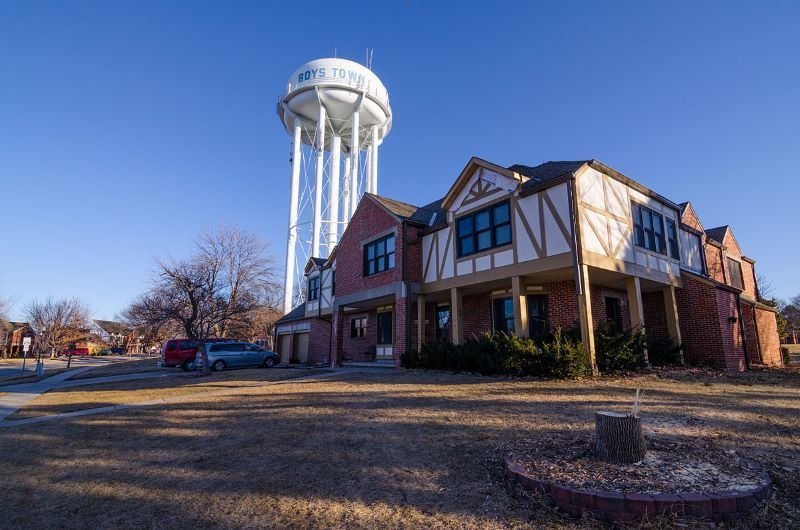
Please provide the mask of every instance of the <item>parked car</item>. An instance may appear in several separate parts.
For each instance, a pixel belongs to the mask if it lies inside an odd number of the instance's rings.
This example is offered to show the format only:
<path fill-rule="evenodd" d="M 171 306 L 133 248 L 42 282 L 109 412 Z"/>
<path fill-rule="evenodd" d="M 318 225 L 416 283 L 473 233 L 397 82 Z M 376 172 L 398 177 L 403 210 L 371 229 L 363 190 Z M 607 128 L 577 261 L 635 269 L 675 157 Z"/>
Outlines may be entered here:
<path fill-rule="evenodd" d="M 279 362 L 280 356 L 275 352 L 265 350 L 255 344 L 244 342 L 229 342 L 225 343 L 215 343 L 206 345 L 209 364 L 212 370 L 219 371 L 227 368 L 256 366 L 268 368 L 272 367 Z M 195 362 L 196 367 L 203 367 L 203 360 L 201 354 L 197 352 Z"/>
<path fill-rule="evenodd" d="M 110 348 L 110 353 L 117 355 L 124 355 L 127 353 L 124 347 L 114 347 L 114 348 Z"/>
<path fill-rule="evenodd" d="M 84 356 L 89 355 L 89 348 L 72 348 L 70 349 L 62 350 L 58 355 L 65 356 Z"/>
<path fill-rule="evenodd" d="M 191 371 L 195 369 L 195 359 L 198 349 L 198 342 L 188 339 L 169 339 L 162 344 L 161 353 L 161 357 L 158 364 L 159 366 L 172 367 L 180 366 L 186 371 Z M 228 342 L 230 339 L 208 339 L 207 343 L 222 342 Z"/>

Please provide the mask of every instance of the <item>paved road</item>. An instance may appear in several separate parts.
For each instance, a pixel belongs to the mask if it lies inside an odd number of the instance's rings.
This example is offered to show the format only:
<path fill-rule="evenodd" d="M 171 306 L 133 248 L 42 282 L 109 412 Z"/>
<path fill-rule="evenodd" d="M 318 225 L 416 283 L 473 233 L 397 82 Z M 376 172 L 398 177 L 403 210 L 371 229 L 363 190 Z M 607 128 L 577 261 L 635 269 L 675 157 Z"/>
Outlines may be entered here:
<path fill-rule="evenodd" d="M 94 367 L 101 366 L 130 360 L 127 356 L 106 356 L 102 357 L 89 356 L 85 357 L 74 357 L 69 368 Z M 22 359 L 14 358 L 16 359 L 0 359 L 0 385 L 3 385 L 2 379 L 22 375 Z M 66 368 L 67 360 L 43 358 L 45 369 L 45 376 L 49 370 Z M 36 361 L 34 356 L 27 358 L 25 365 L 25 375 L 33 375 L 35 372 Z M 140 356 L 133 356 L 133 359 L 148 358 Z M 153 358 L 155 363 L 157 359 Z"/>

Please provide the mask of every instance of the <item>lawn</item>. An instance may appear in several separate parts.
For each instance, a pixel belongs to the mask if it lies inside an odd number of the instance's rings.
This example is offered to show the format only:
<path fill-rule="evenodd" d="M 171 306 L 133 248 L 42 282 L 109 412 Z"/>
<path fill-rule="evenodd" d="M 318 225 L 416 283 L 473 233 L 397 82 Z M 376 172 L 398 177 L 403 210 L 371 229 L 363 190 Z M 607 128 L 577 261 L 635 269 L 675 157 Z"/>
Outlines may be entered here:
<path fill-rule="evenodd" d="M 208 377 L 203 377 L 200 372 L 188 373 L 172 370 L 169 377 L 136 380 L 57 389 L 41 395 L 26 406 L 7 418 L 11 420 L 57 414 L 79 410 L 146 401 L 225 389 L 254 387 L 269 382 L 295 378 L 314 374 L 322 371 L 287 369 L 267 369 L 258 368 L 216 372 Z"/>
<path fill-rule="evenodd" d="M 0 429 L 1 527 L 303 528 L 482 528 L 601 527 L 592 520 L 573 521 L 549 508 L 541 499 L 506 486 L 501 471 L 501 457 L 526 438 L 550 439 L 588 437 L 593 428 L 593 412 L 599 409 L 626 410 L 636 387 L 644 388 L 643 415 L 648 435 L 681 439 L 702 436 L 722 450 L 732 449 L 763 462 L 774 481 L 778 494 L 739 526 L 743 528 L 788 528 L 800 526 L 796 500 L 800 495 L 800 375 L 793 373 L 722 374 L 715 372 L 680 372 L 576 382 L 519 381 L 421 372 L 342 374 L 333 379 L 248 388 L 237 396 L 194 395 L 190 402 Z M 655 521 L 650 527 L 668 527 L 668 521 Z"/>

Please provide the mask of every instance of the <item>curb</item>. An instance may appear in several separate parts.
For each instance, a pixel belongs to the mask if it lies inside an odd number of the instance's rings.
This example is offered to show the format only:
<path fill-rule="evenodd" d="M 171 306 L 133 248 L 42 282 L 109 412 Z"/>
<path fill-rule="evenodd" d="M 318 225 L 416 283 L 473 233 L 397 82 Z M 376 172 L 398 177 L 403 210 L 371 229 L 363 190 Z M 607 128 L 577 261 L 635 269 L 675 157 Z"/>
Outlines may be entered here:
<path fill-rule="evenodd" d="M 691 492 L 672 494 L 652 494 L 624 493 L 598 490 L 583 490 L 539 479 L 526 473 L 522 466 L 507 456 L 504 460 L 505 475 L 509 482 L 519 484 L 523 489 L 541 494 L 548 494 L 556 506 L 562 511 L 575 518 L 592 515 L 608 523 L 629 523 L 650 515 L 688 515 L 716 522 L 732 522 L 742 518 L 755 507 L 758 502 L 767 498 L 771 492 L 772 481 L 761 465 L 749 458 L 739 457 L 740 461 L 759 471 L 759 478 L 765 483 L 759 487 L 738 491 L 708 492 Z"/>

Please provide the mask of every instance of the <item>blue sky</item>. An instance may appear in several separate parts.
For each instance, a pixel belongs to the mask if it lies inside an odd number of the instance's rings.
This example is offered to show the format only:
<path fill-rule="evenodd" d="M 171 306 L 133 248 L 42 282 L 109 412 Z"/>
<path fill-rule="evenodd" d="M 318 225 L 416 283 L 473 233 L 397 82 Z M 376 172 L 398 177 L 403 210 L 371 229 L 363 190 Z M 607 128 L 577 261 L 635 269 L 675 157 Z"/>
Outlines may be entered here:
<path fill-rule="evenodd" d="M 451 2 L 111 2 L 34 2 L 0 1 L 0 183 L 3 191 L 0 293 L 15 299 L 14 317 L 31 298 L 79 296 L 89 304 L 97 318 L 111 318 L 148 285 L 155 257 L 186 254 L 199 231 L 224 223 L 240 225 L 269 239 L 279 264 L 283 262 L 287 215 L 290 141 L 275 115 L 275 103 L 291 72 L 307 60 L 333 55 L 363 61 L 366 48 L 375 48 L 373 67 L 389 90 L 394 116 L 393 128 L 381 151 L 380 194 L 422 204 L 441 196 L 473 154 L 503 165 L 595 157 L 677 202 L 692 200 L 706 228 L 730 223 L 741 245 L 784 298 L 800 292 L 796 271 L 800 257 L 796 212 L 800 189 L 795 161 L 800 149 L 800 49 L 796 30 L 800 4 L 788 2 Z"/>

